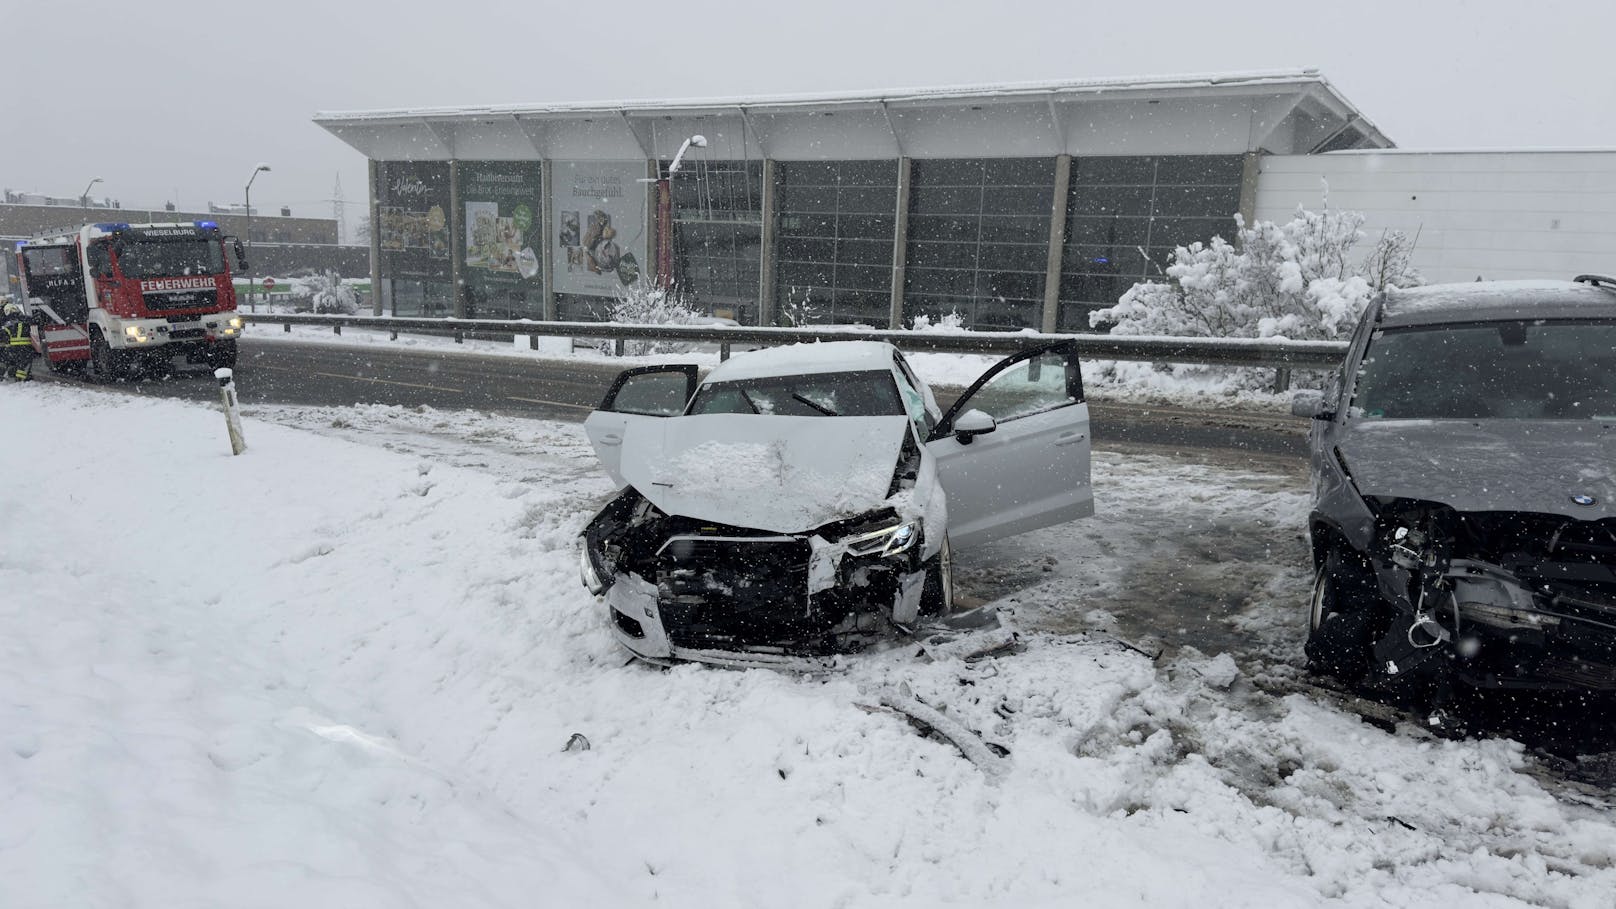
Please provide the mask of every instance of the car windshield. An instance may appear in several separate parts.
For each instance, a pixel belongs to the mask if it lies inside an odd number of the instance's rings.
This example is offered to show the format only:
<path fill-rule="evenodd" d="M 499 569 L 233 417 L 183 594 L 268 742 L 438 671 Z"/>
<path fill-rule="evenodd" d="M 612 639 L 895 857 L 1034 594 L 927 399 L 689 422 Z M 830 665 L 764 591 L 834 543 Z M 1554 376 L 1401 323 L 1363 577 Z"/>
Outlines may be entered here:
<path fill-rule="evenodd" d="M 189 239 L 162 241 L 139 241 L 124 243 L 119 254 L 119 266 L 125 276 L 138 278 L 220 274 L 224 264 L 221 245 L 217 240 Z"/>
<path fill-rule="evenodd" d="M 1396 419 L 1616 419 L 1616 320 L 1582 321 L 1515 321 L 1383 330 L 1372 339 L 1358 376 L 1353 412 L 1365 417 Z"/>
<path fill-rule="evenodd" d="M 705 384 L 696 394 L 689 412 L 693 414 L 735 413 L 792 416 L 851 416 L 906 415 L 892 375 L 889 371 L 864 371 L 845 373 L 826 373 L 781 377 L 770 377 Z"/>

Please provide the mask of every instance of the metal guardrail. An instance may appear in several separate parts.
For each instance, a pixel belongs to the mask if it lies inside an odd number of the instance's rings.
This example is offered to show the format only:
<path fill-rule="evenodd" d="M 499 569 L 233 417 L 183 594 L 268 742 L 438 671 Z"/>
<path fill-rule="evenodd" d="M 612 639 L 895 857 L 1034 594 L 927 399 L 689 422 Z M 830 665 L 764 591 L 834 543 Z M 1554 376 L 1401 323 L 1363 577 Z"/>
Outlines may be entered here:
<path fill-rule="evenodd" d="M 1186 337 L 1155 337 L 1100 334 L 1047 334 L 1031 332 L 925 332 L 847 328 L 800 328 L 623 324 L 606 322 L 556 322 L 298 314 L 241 313 L 251 323 L 283 325 L 288 333 L 295 326 L 329 327 L 339 335 L 344 327 L 387 330 L 395 340 L 401 331 L 453 336 L 458 342 L 471 335 L 528 336 L 534 349 L 540 336 L 612 339 L 618 354 L 622 353 L 624 340 L 651 340 L 720 343 L 720 358 L 727 358 L 733 345 L 764 346 L 817 341 L 848 340 L 882 341 L 911 352 L 1010 354 L 1062 340 L 1076 340 L 1080 357 L 1099 359 L 1275 368 L 1277 392 L 1289 387 L 1291 369 L 1332 369 L 1339 366 L 1348 348 L 1344 342 Z"/>

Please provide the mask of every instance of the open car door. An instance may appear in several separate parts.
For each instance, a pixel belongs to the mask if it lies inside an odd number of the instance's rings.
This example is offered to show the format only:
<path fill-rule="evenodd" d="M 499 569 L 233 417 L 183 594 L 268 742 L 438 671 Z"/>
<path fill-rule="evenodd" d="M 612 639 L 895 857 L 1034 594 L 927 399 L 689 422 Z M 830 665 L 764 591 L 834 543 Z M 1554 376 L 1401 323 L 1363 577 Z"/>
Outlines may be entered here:
<path fill-rule="evenodd" d="M 584 424 L 586 433 L 604 468 L 619 488 L 625 485 L 620 469 L 623 439 L 631 423 L 680 415 L 685 409 L 697 387 L 698 366 L 691 364 L 671 364 L 627 369 L 616 378 L 599 408 L 590 414 Z"/>
<path fill-rule="evenodd" d="M 955 547 L 967 546 L 1050 526 L 1093 514 L 1089 415 L 1084 396 L 1075 342 L 1064 341 L 1020 353 L 995 365 L 956 401 L 937 426 L 926 446 L 935 456 L 939 479 L 946 493 L 950 542 Z"/>

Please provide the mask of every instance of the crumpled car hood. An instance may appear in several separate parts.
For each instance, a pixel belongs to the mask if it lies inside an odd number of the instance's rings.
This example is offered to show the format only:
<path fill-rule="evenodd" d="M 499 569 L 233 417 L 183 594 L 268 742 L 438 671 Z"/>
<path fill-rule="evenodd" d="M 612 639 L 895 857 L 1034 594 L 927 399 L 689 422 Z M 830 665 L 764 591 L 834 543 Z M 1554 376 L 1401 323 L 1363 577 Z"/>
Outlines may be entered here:
<path fill-rule="evenodd" d="M 908 422 L 906 416 L 846 417 L 812 417 L 712 414 L 637 421 L 624 434 L 620 466 L 624 480 L 664 513 L 779 533 L 798 533 L 881 507 L 886 500 Z"/>
<path fill-rule="evenodd" d="M 1362 495 L 1417 499 L 1442 503 L 1460 511 L 1518 511 L 1560 515 L 1585 521 L 1616 516 L 1616 430 L 1597 421 L 1453 420 L 1355 420 L 1338 446 L 1356 485 Z M 1577 494 L 1596 498 L 1595 505 L 1580 505 L 1572 500 Z"/>

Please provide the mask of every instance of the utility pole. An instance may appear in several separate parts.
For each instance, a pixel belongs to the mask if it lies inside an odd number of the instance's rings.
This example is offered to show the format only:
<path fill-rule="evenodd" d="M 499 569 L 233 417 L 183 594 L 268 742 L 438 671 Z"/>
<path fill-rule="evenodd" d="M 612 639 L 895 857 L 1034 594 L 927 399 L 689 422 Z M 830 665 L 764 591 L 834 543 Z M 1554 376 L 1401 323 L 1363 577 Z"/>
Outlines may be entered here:
<path fill-rule="evenodd" d="M 86 186 L 81 196 L 81 210 L 87 217 L 89 205 L 89 193 L 91 188 L 95 185 L 103 181 L 103 177 L 97 176 L 92 179 Z"/>
<path fill-rule="evenodd" d="M 259 163 L 250 176 L 244 191 L 246 212 L 247 238 L 247 245 L 250 261 L 252 250 L 252 211 L 250 201 L 250 192 L 251 186 L 259 173 L 271 171 L 270 166 L 264 163 Z M 248 294 L 251 311 L 256 312 L 256 282 L 254 277 L 249 276 L 249 290 Z"/>
<path fill-rule="evenodd" d="M 671 179 L 679 171 L 683 158 L 690 148 L 705 148 L 708 142 L 703 135 L 693 135 L 683 142 L 664 175 L 657 180 L 657 250 L 656 261 L 659 285 L 662 290 L 668 290 L 672 285 L 672 214 Z"/>

